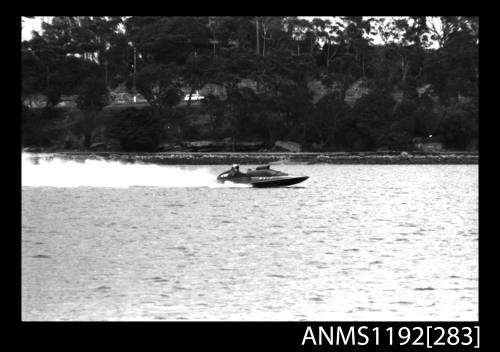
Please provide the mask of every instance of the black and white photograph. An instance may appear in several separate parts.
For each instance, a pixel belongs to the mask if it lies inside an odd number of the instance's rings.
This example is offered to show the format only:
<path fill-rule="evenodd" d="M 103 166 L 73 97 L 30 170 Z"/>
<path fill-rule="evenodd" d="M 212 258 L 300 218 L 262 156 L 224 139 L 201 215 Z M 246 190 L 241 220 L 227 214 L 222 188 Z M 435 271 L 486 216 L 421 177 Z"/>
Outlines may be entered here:
<path fill-rule="evenodd" d="M 435 321 L 478 322 L 479 314 L 478 80 L 479 16 L 21 16 L 21 322 L 192 322 Z"/>

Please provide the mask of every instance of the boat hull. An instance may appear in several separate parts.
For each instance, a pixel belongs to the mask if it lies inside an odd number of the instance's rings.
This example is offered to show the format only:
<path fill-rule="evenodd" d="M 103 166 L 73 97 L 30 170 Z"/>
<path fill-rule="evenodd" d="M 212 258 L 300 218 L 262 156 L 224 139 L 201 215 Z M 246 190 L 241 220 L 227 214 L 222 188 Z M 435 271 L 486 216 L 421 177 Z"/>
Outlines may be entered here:
<path fill-rule="evenodd" d="M 308 176 L 299 176 L 295 177 L 286 177 L 267 180 L 258 180 L 252 181 L 250 182 L 253 187 L 261 188 L 268 187 L 277 187 L 288 186 L 300 183 L 308 179 Z"/>
<path fill-rule="evenodd" d="M 308 176 L 282 176 L 280 177 L 242 177 L 225 180 L 221 182 L 231 182 L 241 184 L 249 184 L 253 187 L 259 188 L 272 187 L 279 187 L 288 186 L 300 183 L 308 179 Z"/>

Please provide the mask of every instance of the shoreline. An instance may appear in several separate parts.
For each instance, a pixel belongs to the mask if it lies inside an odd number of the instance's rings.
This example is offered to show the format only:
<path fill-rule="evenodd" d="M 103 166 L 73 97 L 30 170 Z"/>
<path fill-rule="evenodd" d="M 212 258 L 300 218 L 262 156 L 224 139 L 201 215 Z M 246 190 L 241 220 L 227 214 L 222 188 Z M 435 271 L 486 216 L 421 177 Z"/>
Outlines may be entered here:
<path fill-rule="evenodd" d="M 225 165 L 234 163 L 256 165 L 272 163 L 291 164 L 413 164 L 479 164 L 479 153 L 458 151 L 436 152 L 431 153 L 418 151 L 412 152 L 398 152 L 394 151 L 380 152 L 316 152 L 312 153 L 262 152 L 169 152 L 144 153 L 124 152 L 62 151 L 35 151 L 26 149 L 22 151 L 31 154 L 35 157 L 46 158 L 50 159 L 56 157 L 63 159 L 80 161 L 89 160 L 95 160 L 116 161 L 128 163 L 137 163 L 171 165 Z"/>

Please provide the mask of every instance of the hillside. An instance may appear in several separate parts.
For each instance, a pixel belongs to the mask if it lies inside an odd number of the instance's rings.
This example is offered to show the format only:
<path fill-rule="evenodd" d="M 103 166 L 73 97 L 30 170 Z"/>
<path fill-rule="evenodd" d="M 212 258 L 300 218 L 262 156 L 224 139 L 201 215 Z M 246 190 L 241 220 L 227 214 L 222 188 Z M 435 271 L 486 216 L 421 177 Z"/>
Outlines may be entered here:
<path fill-rule="evenodd" d="M 43 32 L 22 43 L 22 146 L 51 148 L 141 151 L 176 150 L 188 147 L 192 141 L 211 143 L 209 149 L 249 148 L 249 142 L 268 150 L 282 146 L 304 151 L 356 151 L 433 149 L 470 150 L 477 148 L 478 116 L 478 17 L 406 17 L 385 19 L 339 16 L 337 24 L 317 18 L 309 22 L 293 17 L 151 17 L 147 16 L 117 17 L 56 17 L 44 26 Z M 185 95 L 199 92 L 205 98 L 200 101 L 185 101 Z M 369 34 L 372 30 L 384 38 L 383 44 L 375 44 Z M 427 25 L 429 20 L 441 22 L 441 32 Z"/>

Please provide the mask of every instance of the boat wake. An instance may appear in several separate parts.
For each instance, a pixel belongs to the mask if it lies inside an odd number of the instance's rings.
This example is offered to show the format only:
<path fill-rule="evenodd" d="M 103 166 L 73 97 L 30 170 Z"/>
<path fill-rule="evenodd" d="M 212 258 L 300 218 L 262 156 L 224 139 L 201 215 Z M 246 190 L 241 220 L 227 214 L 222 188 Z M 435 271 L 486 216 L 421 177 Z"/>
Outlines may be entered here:
<path fill-rule="evenodd" d="M 190 166 L 142 164 L 137 163 L 133 164 L 116 161 L 100 160 L 68 160 L 48 154 L 42 154 L 22 153 L 22 186 L 37 187 L 100 187 L 123 188 L 138 186 L 169 187 L 204 187 L 217 188 L 248 187 L 250 185 L 221 184 L 216 181 L 217 174 L 216 169 L 212 169 L 208 166 Z"/>

